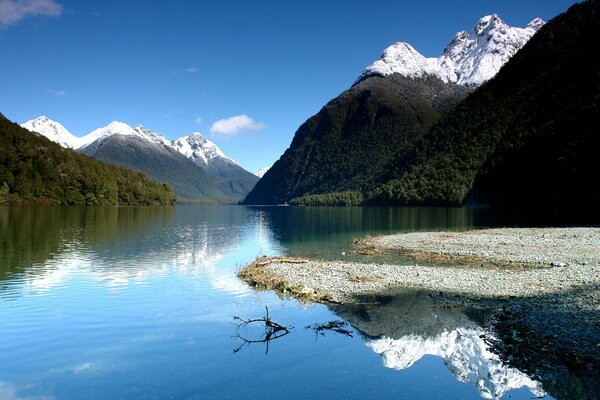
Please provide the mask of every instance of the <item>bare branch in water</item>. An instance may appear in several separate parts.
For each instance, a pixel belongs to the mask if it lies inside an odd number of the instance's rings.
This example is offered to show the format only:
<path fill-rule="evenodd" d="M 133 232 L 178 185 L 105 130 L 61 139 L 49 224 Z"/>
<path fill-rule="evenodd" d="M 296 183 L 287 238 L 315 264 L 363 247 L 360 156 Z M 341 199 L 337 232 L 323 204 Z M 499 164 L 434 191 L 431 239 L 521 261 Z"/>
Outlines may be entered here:
<path fill-rule="evenodd" d="M 278 339 L 288 334 L 290 329 L 294 327 L 287 327 L 273 321 L 272 320 L 269 315 L 269 311 L 267 306 L 265 306 L 266 314 L 263 318 L 253 319 L 246 319 L 235 316 L 233 318 L 235 322 L 234 323 L 237 327 L 235 336 L 242 340 L 242 344 L 237 348 L 233 350 L 234 354 L 241 350 L 244 346 L 248 346 L 253 343 L 265 343 L 266 347 L 265 355 L 269 350 L 269 344 L 271 340 Z M 243 335 L 239 330 L 252 324 L 258 324 L 264 326 L 264 331 L 258 338 L 250 338 Z"/>

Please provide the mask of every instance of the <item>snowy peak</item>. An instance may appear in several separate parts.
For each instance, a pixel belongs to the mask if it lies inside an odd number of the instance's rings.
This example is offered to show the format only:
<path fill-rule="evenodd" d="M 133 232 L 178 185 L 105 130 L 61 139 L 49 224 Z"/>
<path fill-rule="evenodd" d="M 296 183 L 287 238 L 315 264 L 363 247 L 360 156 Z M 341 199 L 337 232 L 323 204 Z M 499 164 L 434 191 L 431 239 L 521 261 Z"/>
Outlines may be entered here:
<path fill-rule="evenodd" d="M 486 29 L 495 27 L 497 26 L 506 25 L 498 16 L 497 14 L 491 14 L 493 15 L 488 15 L 481 18 L 478 22 L 474 30 L 475 34 L 479 35 L 483 34 Z"/>
<path fill-rule="evenodd" d="M 483 16 L 478 22 L 472 32 L 468 33 L 464 31 L 458 32 L 446 48 L 441 56 L 437 58 L 426 58 L 408 44 L 399 42 L 387 48 L 380 59 L 371 64 L 364 70 L 355 83 L 373 75 L 386 76 L 396 73 L 413 79 L 428 75 L 436 76 L 445 82 L 452 82 L 467 86 L 478 86 L 495 76 L 500 69 L 545 23 L 539 18 L 535 18 L 525 28 L 511 27 L 504 22 L 497 14 Z"/>
<path fill-rule="evenodd" d="M 262 167 L 257 171 L 255 175 L 259 177 L 260 178 L 262 178 L 270 168 L 271 167 Z"/>
<path fill-rule="evenodd" d="M 381 75 L 385 76 L 397 73 L 412 78 L 416 78 L 426 74 L 430 74 L 439 75 L 439 66 L 434 58 L 426 58 L 413 48 L 410 44 L 403 42 L 398 42 L 384 50 L 380 60 L 375 61 L 374 63 L 367 67 L 359 79 L 372 75 Z"/>
<path fill-rule="evenodd" d="M 134 128 L 125 123 L 117 121 L 113 121 L 105 127 L 99 128 L 93 131 L 81 139 L 81 147 L 84 147 L 93 143 L 99 143 L 114 135 L 134 136 L 149 142 L 162 146 L 170 146 L 170 141 L 165 138 L 163 134 L 150 131 L 142 125 L 138 125 Z"/>
<path fill-rule="evenodd" d="M 125 123 L 117 121 L 113 121 L 105 127 L 99 128 L 91 132 L 87 135 L 81 138 L 83 144 L 79 147 L 84 147 L 95 142 L 101 142 L 110 137 L 117 134 L 124 135 L 135 135 L 135 132 L 133 128 Z"/>
<path fill-rule="evenodd" d="M 24 128 L 44 136 L 50 140 L 61 145 L 62 147 L 75 149 L 75 148 L 79 147 L 79 143 L 80 139 L 69 132 L 64 126 L 57 122 L 52 120 L 45 116 L 40 116 L 35 119 L 28 121 L 20 125 Z"/>
<path fill-rule="evenodd" d="M 161 133 L 151 131 L 141 125 L 137 125 L 133 130 L 135 135 L 141 138 L 163 146 L 172 147 L 170 141 Z"/>
<path fill-rule="evenodd" d="M 536 18 L 530 22 L 527 26 L 527 28 L 535 30 L 536 32 L 546 23 L 540 18 Z"/>
<path fill-rule="evenodd" d="M 210 161 L 217 158 L 221 158 L 227 161 L 235 164 L 235 161 L 225 155 L 216 144 L 206 138 L 199 132 L 194 132 L 190 135 L 181 137 L 171 142 L 171 146 L 180 153 L 191 159 L 198 165 L 204 166 L 208 165 Z"/>

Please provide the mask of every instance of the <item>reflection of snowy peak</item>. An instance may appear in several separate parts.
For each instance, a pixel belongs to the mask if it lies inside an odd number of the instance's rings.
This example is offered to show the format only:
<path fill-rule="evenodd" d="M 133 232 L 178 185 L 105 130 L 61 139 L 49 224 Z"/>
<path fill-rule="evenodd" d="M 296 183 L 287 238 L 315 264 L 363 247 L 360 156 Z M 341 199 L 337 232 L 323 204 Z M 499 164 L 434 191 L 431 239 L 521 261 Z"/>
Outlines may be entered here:
<path fill-rule="evenodd" d="M 451 331 L 446 331 L 436 336 L 426 338 L 416 335 L 408 335 L 395 340 L 385 336 L 381 338 L 367 341 L 367 345 L 375 352 L 382 355 L 384 364 L 388 368 L 400 370 L 408 368 L 425 355 L 433 355 L 441 357 L 454 376 L 462 382 L 474 384 L 483 398 L 490 399 L 499 399 L 509 390 L 524 387 L 529 388 L 535 395 L 540 396 L 544 395 L 541 383 L 532 380 L 528 376 L 514 368 L 504 365 L 498 356 L 491 352 L 481 336 L 488 333 L 481 328 L 458 328 Z"/>
<path fill-rule="evenodd" d="M 474 30 L 469 33 L 464 31 L 458 32 L 439 58 L 426 58 L 407 43 L 399 42 L 387 48 L 380 59 L 368 66 L 359 77 L 357 82 L 374 75 L 385 76 L 397 73 L 412 78 L 421 77 L 425 75 L 431 75 L 439 77 L 443 82 L 453 82 L 467 86 L 478 86 L 495 76 L 500 69 L 545 23 L 537 17 L 524 28 L 510 27 L 495 14 L 486 16 L 480 19 Z"/>
<path fill-rule="evenodd" d="M 80 142 L 81 138 L 79 138 L 70 133 L 66 128 L 59 123 L 52 120 L 45 116 L 40 116 L 35 119 L 28 121 L 20 125 L 24 128 L 44 136 L 50 140 L 59 144 L 63 147 L 74 149 L 80 147 Z"/>

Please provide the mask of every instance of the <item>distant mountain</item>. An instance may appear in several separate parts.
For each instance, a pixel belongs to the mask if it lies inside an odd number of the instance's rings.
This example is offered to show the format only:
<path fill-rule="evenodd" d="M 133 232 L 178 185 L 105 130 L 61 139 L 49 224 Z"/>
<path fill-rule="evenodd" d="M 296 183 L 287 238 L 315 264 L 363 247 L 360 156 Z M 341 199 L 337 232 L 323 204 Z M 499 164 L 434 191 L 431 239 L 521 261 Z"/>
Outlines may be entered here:
<path fill-rule="evenodd" d="M 229 196 L 234 197 L 239 201 L 252 189 L 258 180 L 255 175 L 247 171 L 240 166 L 232 159 L 228 157 L 221 151 L 219 147 L 198 132 L 195 132 L 190 135 L 181 137 L 169 143 L 169 145 L 176 150 L 193 161 L 198 166 L 207 171 L 223 192 Z"/>
<path fill-rule="evenodd" d="M 600 182 L 597 178 L 597 155 L 600 148 L 600 136 L 597 128 L 600 124 L 600 47 L 596 44 L 600 34 L 600 7 L 597 0 L 589 0 L 576 5 L 547 23 L 502 69 L 497 76 L 474 93 L 426 134 L 414 152 L 414 160 L 397 173 L 397 177 L 376 190 L 371 197 L 373 201 L 386 204 L 437 204 L 450 205 L 471 204 L 478 205 L 556 207 L 565 206 L 596 207 L 600 200 Z"/>
<path fill-rule="evenodd" d="M 150 181 L 142 174 L 102 163 L 54 143 L 41 135 L 35 134 L 4 118 L 0 118 L 0 204 L 23 204 L 68 205 L 82 204 L 91 205 L 172 205 L 175 201 L 175 194 L 169 185 Z M 55 126 L 59 135 L 61 126 Z"/>
<path fill-rule="evenodd" d="M 60 124 L 42 115 L 21 125 L 31 131 L 36 132 L 65 147 L 71 148 L 89 156 L 146 173 L 155 179 L 161 179 L 170 182 L 181 199 L 224 202 L 236 202 L 245 196 L 252 188 L 258 179 L 229 158 L 213 143 L 197 132 L 173 141 L 166 139 L 163 134 L 150 131 L 140 124 L 134 128 L 122 122 L 114 121 L 105 127 L 99 128 L 82 137 L 74 136 Z M 174 152 L 190 160 L 195 166 L 181 160 Z M 153 151 L 157 160 L 152 163 Z M 174 157 L 179 160 L 167 162 Z M 114 139 L 113 136 L 127 136 Z M 131 146 L 128 152 L 126 146 Z M 180 169 L 174 171 L 175 166 Z M 130 157 L 135 152 L 135 157 Z"/>
<path fill-rule="evenodd" d="M 494 14 L 481 19 L 471 33 L 459 32 L 439 58 L 425 58 L 407 43 L 397 43 L 384 51 L 383 57 L 366 68 L 351 88 L 332 100 L 315 115 L 299 127 L 289 148 L 261 179 L 244 200 L 244 204 L 274 204 L 290 202 L 294 204 L 361 204 L 369 198 L 371 192 L 396 177 L 398 172 L 415 162 L 415 148 L 421 145 L 422 137 L 445 115 L 452 111 L 475 87 L 493 76 L 500 68 L 544 23 L 537 18 L 525 28 L 511 28 Z"/>
<path fill-rule="evenodd" d="M 123 134 L 114 132 L 109 135 L 102 135 L 111 129 L 103 129 L 103 131 L 95 131 L 98 136 L 97 140 L 78 150 L 80 153 L 108 163 L 143 172 L 153 179 L 168 182 L 172 185 L 180 201 L 192 199 L 209 202 L 214 201 L 218 202 L 235 201 L 222 192 L 217 185 L 208 175 L 205 171 L 195 165 L 192 161 L 170 147 L 150 141 L 136 134 Z"/>
<path fill-rule="evenodd" d="M 255 175 L 260 178 L 262 178 L 267 171 L 268 171 L 270 167 L 262 167 L 257 171 Z"/>

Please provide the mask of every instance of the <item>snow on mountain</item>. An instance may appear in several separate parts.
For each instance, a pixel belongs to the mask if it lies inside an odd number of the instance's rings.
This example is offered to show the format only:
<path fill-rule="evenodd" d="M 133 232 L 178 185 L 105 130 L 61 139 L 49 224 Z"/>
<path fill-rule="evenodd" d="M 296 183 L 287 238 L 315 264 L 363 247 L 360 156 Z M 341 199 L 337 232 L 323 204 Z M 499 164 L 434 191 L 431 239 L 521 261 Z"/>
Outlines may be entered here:
<path fill-rule="evenodd" d="M 57 122 L 52 120 L 45 116 L 40 116 L 35 119 L 28 121 L 20 125 L 24 128 L 44 136 L 50 140 L 59 144 L 63 147 L 75 149 L 80 147 L 81 138 L 75 136 L 68 131 L 64 126 Z"/>
<path fill-rule="evenodd" d="M 101 143 L 100 142 L 109 137 L 116 134 L 127 135 L 135 135 L 136 133 L 132 127 L 124 123 L 116 121 L 114 121 L 107 125 L 107 126 L 96 129 L 83 137 L 82 142 L 83 144 L 79 147 L 84 147 L 95 142 Z"/>
<path fill-rule="evenodd" d="M 128 136 L 136 136 L 147 141 L 163 146 L 172 147 L 169 140 L 165 138 L 163 134 L 150 131 L 141 125 L 138 125 L 134 128 L 123 122 L 114 121 L 104 127 L 96 129 L 81 139 L 82 145 L 79 147 L 82 148 L 93 143 L 100 143 L 105 139 L 116 134 Z"/>
<path fill-rule="evenodd" d="M 141 125 L 138 125 L 133 129 L 136 135 L 144 139 L 148 140 L 157 144 L 169 147 L 173 147 L 170 140 L 165 137 L 164 134 L 151 131 Z"/>
<path fill-rule="evenodd" d="M 199 165 L 204 166 L 208 165 L 211 160 L 218 159 L 225 162 L 237 165 L 235 161 L 224 154 L 216 144 L 202 136 L 199 132 L 195 132 L 188 136 L 184 136 L 172 141 L 167 139 L 163 134 L 150 131 L 142 125 L 138 125 L 134 128 L 123 122 L 114 121 L 104 127 L 99 128 L 82 137 L 74 136 L 59 123 L 49 119 L 45 116 L 41 116 L 35 119 L 26 122 L 20 125 L 31 131 L 42 135 L 64 147 L 75 149 L 80 149 L 93 143 L 100 143 L 107 138 L 115 134 L 135 136 L 156 144 L 172 148 L 191 159 Z"/>
<path fill-rule="evenodd" d="M 421 77 L 425 75 L 431 75 L 439 77 L 443 82 L 452 82 L 467 86 L 478 86 L 495 76 L 500 69 L 545 23 L 540 18 L 536 18 L 523 28 L 509 26 L 495 14 L 483 17 L 479 20 L 474 30 L 469 33 L 464 31 L 458 32 L 439 58 L 426 58 L 407 43 L 398 42 L 387 48 L 379 60 L 366 67 L 355 83 L 373 75 L 386 76 L 396 73 L 412 78 Z"/>
<path fill-rule="evenodd" d="M 266 172 L 271 168 L 269 167 L 262 167 L 256 172 L 256 176 L 259 176 L 257 177 L 262 178 Z"/>
<path fill-rule="evenodd" d="M 190 135 L 181 137 L 171 142 L 170 141 L 170 146 L 193 161 L 198 165 L 203 166 L 207 166 L 212 159 L 220 158 L 237 165 L 235 161 L 225 155 L 216 144 L 205 138 L 200 132 L 195 132 Z"/>
<path fill-rule="evenodd" d="M 441 357 L 450 371 L 459 381 L 474 384 L 481 396 L 486 399 L 500 399 L 507 391 L 524 387 L 529 388 L 533 394 L 539 397 L 545 395 L 541 383 L 533 380 L 520 371 L 504 364 L 498 356 L 490 351 L 482 336 L 489 333 L 481 328 L 458 328 L 451 331 L 445 331 L 436 336 L 425 338 L 418 335 L 410 335 L 395 339 L 384 336 L 378 339 L 367 341 L 367 345 L 376 353 L 382 355 L 384 365 L 389 368 L 400 370 L 408 368 L 427 354 Z"/>

